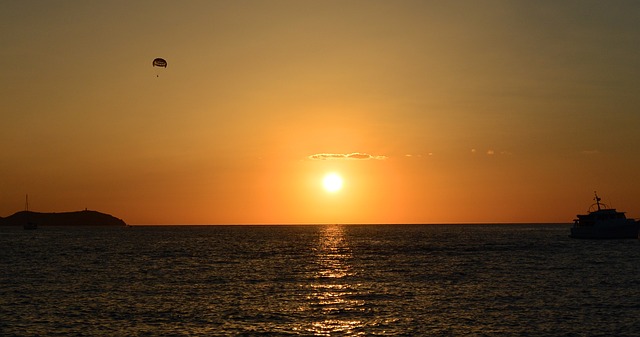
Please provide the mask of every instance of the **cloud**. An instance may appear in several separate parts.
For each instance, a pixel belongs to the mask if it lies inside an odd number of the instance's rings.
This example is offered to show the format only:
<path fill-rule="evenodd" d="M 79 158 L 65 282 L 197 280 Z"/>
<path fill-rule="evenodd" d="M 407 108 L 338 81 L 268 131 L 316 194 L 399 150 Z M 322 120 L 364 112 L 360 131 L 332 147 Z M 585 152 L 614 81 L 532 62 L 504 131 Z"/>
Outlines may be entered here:
<path fill-rule="evenodd" d="M 418 158 L 429 157 L 433 156 L 433 152 L 430 152 L 426 154 L 405 154 L 404 156 L 408 158 Z"/>
<path fill-rule="evenodd" d="M 380 155 L 372 155 L 364 153 L 359 153 L 355 153 L 345 154 L 332 154 L 328 153 L 314 154 L 307 157 L 312 160 L 385 160 L 389 157 Z"/>
<path fill-rule="evenodd" d="M 500 151 L 498 152 L 492 149 L 489 149 L 484 152 L 487 156 L 502 155 L 508 155 L 506 156 L 512 155 L 512 153 L 508 151 Z M 472 148 L 470 151 L 472 155 L 475 155 L 479 153 L 475 148 Z"/>

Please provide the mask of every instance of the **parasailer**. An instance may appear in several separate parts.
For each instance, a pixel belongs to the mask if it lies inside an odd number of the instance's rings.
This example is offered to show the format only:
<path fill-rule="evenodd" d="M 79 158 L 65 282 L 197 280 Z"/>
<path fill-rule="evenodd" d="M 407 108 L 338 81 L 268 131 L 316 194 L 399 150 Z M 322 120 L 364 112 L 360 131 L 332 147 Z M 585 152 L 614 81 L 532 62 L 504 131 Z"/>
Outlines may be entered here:
<path fill-rule="evenodd" d="M 167 66 L 167 62 L 165 59 L 161 58 L 156 58 L 152 61 L 152 65 L 155 69 L 155 67 L 166 68 Z M 159 75 L 160 74 L 156 73 L 156 77 L 159 77 Z"/>

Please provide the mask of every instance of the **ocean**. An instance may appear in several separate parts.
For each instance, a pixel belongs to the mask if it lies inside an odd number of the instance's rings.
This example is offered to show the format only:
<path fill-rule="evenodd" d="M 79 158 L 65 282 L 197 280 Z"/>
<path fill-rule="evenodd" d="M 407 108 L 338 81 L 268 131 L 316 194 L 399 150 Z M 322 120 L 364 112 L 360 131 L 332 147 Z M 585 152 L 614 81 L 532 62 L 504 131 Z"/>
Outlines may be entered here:
<path fill-rule="evenodd" d="M 0 336 L 455 336 L 638 336 L 640 332 L 640 240 L 587 241 L 568 238 L 569 224 L 519 225 L 339 225 L 259 226 L 43 227 L 31 232 L 15 227 L 0 227 Z"/>

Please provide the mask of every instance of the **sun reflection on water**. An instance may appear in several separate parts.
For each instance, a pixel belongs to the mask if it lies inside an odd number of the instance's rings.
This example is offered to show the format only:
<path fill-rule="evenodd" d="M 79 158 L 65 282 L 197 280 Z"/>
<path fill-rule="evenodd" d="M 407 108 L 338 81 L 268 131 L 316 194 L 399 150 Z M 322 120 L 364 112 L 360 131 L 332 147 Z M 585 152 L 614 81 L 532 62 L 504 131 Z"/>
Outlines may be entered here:
<path fill-rule="evenodd" d="M 311 305 L 311 309 L 317 312 L 315 317 L 319 318 L 305 330 L 316 335 L 329 335 L 337 333 L 348 335 L 359 335 L 364 325 L 363 321 L 354 318 L 354 313 L 361 313 L 364 309 L 365 301 L 358 298 L 359 293 L 358 289 L 359 285 L 353 278 L 356 274 L 351 265 L 352 253 L 345 235 L 344 227 L 339 225 L 325 226 L 321 231 L 318 244 L 314 249 L 316 260 L 311 276 L 312 282 L 309 286 L 310 292 L 307 299 Z"/>

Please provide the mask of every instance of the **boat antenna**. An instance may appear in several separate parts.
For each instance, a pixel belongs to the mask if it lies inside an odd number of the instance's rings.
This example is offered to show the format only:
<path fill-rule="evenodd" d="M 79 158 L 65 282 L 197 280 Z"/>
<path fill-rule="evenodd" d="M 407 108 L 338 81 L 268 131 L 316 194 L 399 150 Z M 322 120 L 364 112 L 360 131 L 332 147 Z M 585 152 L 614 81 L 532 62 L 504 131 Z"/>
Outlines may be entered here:
<path fill-rule="evenodd" d="M 25 205 L 25 211 L 29 212 L 27 211 L 29 211 L 29 207 L 28 194 L 26 194 Z"/>
<path fill-rule="evenodd" d="M 601 197 L 600 199 L 597 195 L 597 193 L 598 192 L 594 191 L 595 198 L 594 199 L 596 202 L 598 210 L 599 212 L 601 209 L 600 205 Z"/>

